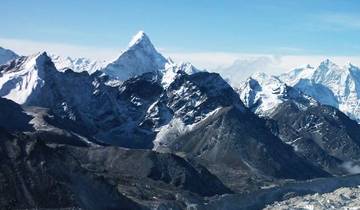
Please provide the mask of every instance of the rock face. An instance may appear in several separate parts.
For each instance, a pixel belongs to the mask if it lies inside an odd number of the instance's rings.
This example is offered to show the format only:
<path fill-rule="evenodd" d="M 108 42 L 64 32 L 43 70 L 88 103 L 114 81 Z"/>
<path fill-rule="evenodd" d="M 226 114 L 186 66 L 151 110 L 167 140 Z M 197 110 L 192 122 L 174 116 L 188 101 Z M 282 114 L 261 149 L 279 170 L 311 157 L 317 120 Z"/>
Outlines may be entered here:
<path fill-rule="evenodd" d="M 289 145 L 292 145 L 297 153 L 306 158 L 312 163 L 317 164 L 325 170 L 333 174 L 345 174 L 351 172 L 344 167 L 344 163 L 351 161 L 355 163 L 359 160 L 360 148 L 360 126 L 354 121 L 350 119 L 344 114 L 335 108 L 323 105 L 312 106 L 304 110 L 299 109 L 293 102 L 289 101 L 282 104 L 272 113 L 269 125 L 273 132 Z"/>
<path fill-rule="evenodd" d="M 4 209 L 25 208 L 55 208 L 78 207 L 85 209 L 141 209 L 143 205 L 138 203 L 146 201 L 153 204 L 165 202 L 176 202 L 175 194 L 193 194 L 192 197 L 231 193 L 220 181 L 203 167 L 199 165 L 194 166 L 181 158 L 170 154 L 162 154 L 150 151 L 140 150 L 131 150 L 119 148 L 99 146 L 95 147 L 84 147 L 65 145 L 51 144 L 24 134 L 12 135 L 1 129 L 0 136 L 0 155 L 2 159 L 0 177 L 1 188 L 0 193 L 0 207 Z"/>
<path fill-rule="evenodd" d="M 1 172 L 1 184 L 2 188 L 0 193 L 2 198 L 0 205 L 2 209 L 44 208 L 61 208 L 80 207 L 84 209 L 139 209 L 139 205 L 119 193 L 108 183 L 87 174 L 86 170 L 81 168 L 75 160 L 47 146 L 43 143 L 24 135 L 12 136 L 1 130 L 1 149 L 0 156 L 2 157 Z"/>
<path fill-rule="evenodd" d="M 30 122 L 33 118 L 29 115 L 25 113 L 21 106 L 10 100 L 2 98 L 0 98 L 0 127 L 7 129 L 11 131 L 33 131 L 34 129 Z"/>
<path fill-rule="evenodd" d="M 274 136 L 267 129 L 264 122 L 249 112 L 244 113 L 233 107 L 226 107 L 218 110 L 213 114 L 193 127 L 191 131 L 168 141 L 166 145 L 162 145 L 157 148 L 160 151 L 171 151 L 196 160 L 203 164 L 215 174 L 219 176 L 223 182 L 234 189 L 239 191 L 250 190 L 265 184 L 270 177 L 281 178 L 306 179 L 314 177 L 327 176 L 328 174 L 318 169 L 296 155 L 290 147 Z"/>
<path fill-rule="evenodd" d="M 130 147 L 151 147 L 151 139 L 148 138 L 154 134 L 142 132 L 138 125 L 141 121 L 142 114 L 156 98 L 160 95 L 162 88 L 156 81 L 156 75 L 145 76 L 140 79 L 133 79 L 126 82 L 122 85 L 114 87 L 106 85 L 106 77 L 101 77 L 97 74 L 90 76 L 86 72 L 80 73 L 76 73 L 70 70 L 63 72 L 57 71 L 50 59 L 45 53 L 30 57 L 24 57 L 15 61 L 8 65 L 2 66 L 2 71 L 0 94 L 4 97 L 24 105 L 42 107 L 50 109 L 55 115 L 82 125 L 83 130 L 88 136 L 92 136 L 100 141 Z M 128 139 L 135 139 L 132 143 Z"/>
<path fill-rule="evenodd" d="M 2 161 L 0 165 L 0 209 L 50 208 L 95 209 L 147 209 L 151 207 L 172 205 L 175 209 L 182 209 L 189 200 L 197 199 L 201 201 L 203 196 L 210 196 L 218 194 L 232 193 L 222 182 L 205 168 L 196 162 L 189 162 L 173 154 L 163 154 L 148 150 L 137 150 L 91 144 L 77 144 L 75 138 L 71 141 L 55 141 L 53 131 L 48 129 L 39 136 L 39 130 L 35 130 L 36 125 L 27 123 L 31 117 L 30 123 L 34 120 L 33 116 L 27 115 L 19 105 L 5 99 L 0 99 L 1 108 L 5 110 L 12 110 L 12 121 L 17 122 L 23 119 L 27 126 L 32 125 L 33 129 L 23 126 L 9 128 L 2 124 L 0 130 L 0 156 Z M 8 119 L 8 115 L 0 114 L 0 123 Z M 66 138 L 65 134 L 57 134 L 63 138 Z"/>

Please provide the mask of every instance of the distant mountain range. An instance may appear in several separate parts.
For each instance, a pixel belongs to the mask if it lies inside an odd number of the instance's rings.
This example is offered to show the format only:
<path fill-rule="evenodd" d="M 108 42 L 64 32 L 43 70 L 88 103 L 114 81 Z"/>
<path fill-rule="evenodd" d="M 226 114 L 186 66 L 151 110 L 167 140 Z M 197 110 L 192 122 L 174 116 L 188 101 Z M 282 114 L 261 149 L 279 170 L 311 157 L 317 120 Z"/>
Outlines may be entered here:
<path fill-rule="evenodd" d="M 134 36 L 126 50 L 113 62 L 66 58 L 43 52 L 28 56 L 19 56 L 9 50 L 0 49 L 0 108 L 0 155 L 4 160 L 0 165 L 0 207 L 6 209 L 39 208 L 120 209 L 204 209 L 209 205 L 216 209 L 230 209 L 243 204 L 239 196 L 245 193 L 263 193 L 264 188 L 274 188 L 278 194 L 255 208 L 261 208 L 285 195 L 289 185 L 297 185 L 295 195 L 310 191 L 314 187 L 302 181 L 321 177 L 324 183 L 338 183 L 338 176 L 346 176 L 354 173 L 360 159 L 360 127 L 356 120 L 360 119 L 357 109 L 358 98 L 357 89 L 359 68 L 352 65 L 341 68 L 327 60 L 317 68 L 308 67 L 277 76 L 256 73 L 239 87 L 232 87 L 218 74 L 200 70 L 189 63 L 178 64 L 160 54 L 143 31 Z"/>

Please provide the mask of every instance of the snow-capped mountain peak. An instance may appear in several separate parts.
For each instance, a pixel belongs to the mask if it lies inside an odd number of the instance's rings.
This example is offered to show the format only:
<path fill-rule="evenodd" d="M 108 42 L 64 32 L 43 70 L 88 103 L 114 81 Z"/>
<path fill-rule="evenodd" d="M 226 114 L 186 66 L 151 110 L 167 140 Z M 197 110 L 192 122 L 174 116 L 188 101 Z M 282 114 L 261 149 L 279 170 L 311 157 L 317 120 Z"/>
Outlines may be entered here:
<path fill-rule="evenodd" d="M 132 39 L 127 50 L 126 50 L 113 62 L 107 65 L 103 70 L 106 74 L 112 77 L 123 81 L 132 77 L 148 72 L 154 72 L 163 71 L 165 68 L 165 66 L 169 61 L 161 55 L 155 48 L 146 34 L 142 30 L 132 38 Z"/>
<path fill-rule="evenodd" d="M 153 72 L 159 75 L 162 79 L 161 83 L 166 87 L 174 80 L 180 71 L 190 74 L 194 73 L 199 71 L 194 66 L 189 63 L 184 63 L 176 64 L 171 58 L 167 59 L 157 51 L 147 35 L 142 31 L 140 31 L 133 37 L 129 44 L 129 47 L 120 55 L 118 59 L 111 63 L 106 66 L 103 70 L 104 73 L 108 75 L 114 79 L 124 81 L 132 77 L 141 75 L 148 72 Z"/>
<path fill-rule="evenodd" d="M 51 61 L 51 59 L 47 54 L 44 50 L 44 52 L 39 52 L 29 56 L 25 56 L 21 57 L 14 62 L 21 68 L 18 68 L 20 72 L 21 71 L 25 70 L 28 71 L 35 70 L 39 71 L 43 71 L 44 70 L 43 66 L 46 65 L 44 64 Z M 3 73 L 7 73 L 9 70 L 5 65 L 4 68 L 2 70 Z M 9 65 L 10 68 L 13 65 Z"/>
<path fill-rule="evenodd" d="M 317 68 L 309 69 L 296 69 L 288 73 L 280 75 L 280 79 L 289 85 L 294 87 L 311 96 L 322 104 L 329 105 L 339 109 L 353 119 L 360 121 L 360 112 L 358 108 L 360 104 L 360 73 L 359 68 L 351 64 L 344 66 L 340 66 L 336 64 L 328 59 L 325 59 Z"/>
<path fill-rule="evenodd" d="M 14 101 L 19 104 L 24 104 L 28 101 L 30 96 L 36 96 L 36 92 L 45 84 L 44 77 L 45 74 L 57 71 L 51 61 L 46 52 L 42 52 L 29 56 L 25 57 L 21 57 L 9 64 L 3 65 L 0 70 L 2 73 L 0 77 L 0 96 Z"/>
<path fill-rule="evenodd" d="M 141 44 L 142 45 L 151 45 L 152 47 L 152 44 L 149 38 L 145 33 L 144 31 L 140 31 L 135 35 L 134 35 L 128 45 L 129 49 L 130 48 L 137 45 Z"/>
<path fill-rule="evenodd" d="M 285 101 L 291 100 L 300 108 L 305 108 L 317 102 L 293 88 L 288 86 L 277 77 L 263 73 L 255 73 L 245 82 L 241 85 L 238 91 L 240 98 L 245 105 L 249 108 L 255 113 L 261 116 L 268 116 L 281 104 Z"/>
<path fill-rule="evenodd" d="M 51 61 L 51 59 L 48 55 L 47 52 L 43 51 L 44 52 L 39 52 L 29 57 L 35 61 L 36 66 L 41 66 L 46 62 Z"/>

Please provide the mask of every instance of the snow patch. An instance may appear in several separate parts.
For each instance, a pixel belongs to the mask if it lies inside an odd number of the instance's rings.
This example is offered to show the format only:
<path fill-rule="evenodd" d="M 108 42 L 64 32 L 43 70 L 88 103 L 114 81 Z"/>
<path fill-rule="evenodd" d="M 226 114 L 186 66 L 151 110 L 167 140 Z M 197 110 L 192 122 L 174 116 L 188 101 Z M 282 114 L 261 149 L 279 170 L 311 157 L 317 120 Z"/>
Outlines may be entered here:
<path fill-rule="evenodd" d="M 135 34 L 131 40 L 128 45 L 129 47 L 129 48 L 137 44 L 143 40 L 144 38 L 148 39 L 144 31 L 139 31 L 136 35 Z"/>
<path fill-rule="evenodd" d="M 160 127 L 159 131 L 156 136 L 155 140 L 153 141 L 154 145 L 153 150 L 156 150 L 163 146 L 165 147 L 170 143 L 172 139 L 175 139 L 181 136 L 190 131 L 203 120 L 204 120 L 218 112 L 221 108 L 221 107 L 218 108 L 210 112 L 202 118 L 202 120 L 192 124 L 187 125 L 179 118 L 173 118 L 168 124 L 161 127 Z"/>

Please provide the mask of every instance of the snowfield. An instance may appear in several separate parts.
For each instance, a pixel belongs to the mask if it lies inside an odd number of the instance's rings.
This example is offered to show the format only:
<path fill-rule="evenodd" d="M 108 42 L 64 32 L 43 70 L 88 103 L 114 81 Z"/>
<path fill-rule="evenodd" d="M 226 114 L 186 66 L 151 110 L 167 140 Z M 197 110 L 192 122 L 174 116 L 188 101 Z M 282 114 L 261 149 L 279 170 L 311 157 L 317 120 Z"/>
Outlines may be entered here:
<path fill-rule="evenodd" d="M 354 210 L 360 209 L 360 186 L 356 187 L 350 188 L 339 188 L 333 192 L 321 194 L 317 193 L 316 194 L 303 196 L 303 197 L 299 196 L 280 202 L 275 202 L 275 203 L 264 208 L 266 210 L 274 209 L 281 210 L 289 209 L 298 210 L 324 210 L 333 209 Z"/>

